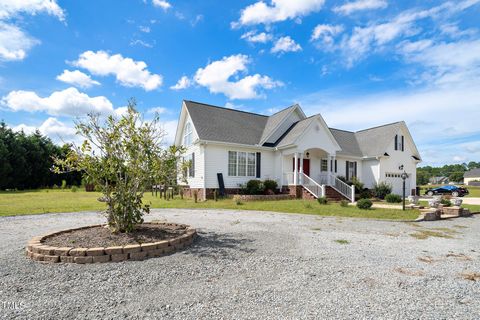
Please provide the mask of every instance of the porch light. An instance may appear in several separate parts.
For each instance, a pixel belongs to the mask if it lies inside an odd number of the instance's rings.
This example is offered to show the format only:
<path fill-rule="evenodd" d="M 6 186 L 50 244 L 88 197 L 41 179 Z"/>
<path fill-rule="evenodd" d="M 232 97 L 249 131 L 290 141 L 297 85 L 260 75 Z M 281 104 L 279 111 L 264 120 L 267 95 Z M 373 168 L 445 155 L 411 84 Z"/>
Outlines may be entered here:
<path fill-rule="evenodd" d="M 309 158 L 309 154 L 310 156 L 309 152 L 306 152 L 306 157 Z"/>

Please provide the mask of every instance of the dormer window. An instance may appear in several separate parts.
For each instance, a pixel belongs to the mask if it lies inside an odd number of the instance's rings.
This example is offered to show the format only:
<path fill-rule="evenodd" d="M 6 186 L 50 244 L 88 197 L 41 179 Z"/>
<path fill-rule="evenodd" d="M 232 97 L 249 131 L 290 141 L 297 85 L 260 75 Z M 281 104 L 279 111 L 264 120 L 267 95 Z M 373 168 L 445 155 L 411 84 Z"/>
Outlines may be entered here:
<path fill-rule="evenodd" d="M 395 149 L 395 150 L 404 152 L 404 136 L 402 135 L 398 135 L 398 133 L 395 137 L 394 145 Z"/>
<path fill-rule="evenodd" d="M 184 129 L 184 135 L 183 144 L 185 147 L 189 147 L 192 143 L 192 139 L 193 133 L 192 127 L 190 122 L 187 122 Z"/>

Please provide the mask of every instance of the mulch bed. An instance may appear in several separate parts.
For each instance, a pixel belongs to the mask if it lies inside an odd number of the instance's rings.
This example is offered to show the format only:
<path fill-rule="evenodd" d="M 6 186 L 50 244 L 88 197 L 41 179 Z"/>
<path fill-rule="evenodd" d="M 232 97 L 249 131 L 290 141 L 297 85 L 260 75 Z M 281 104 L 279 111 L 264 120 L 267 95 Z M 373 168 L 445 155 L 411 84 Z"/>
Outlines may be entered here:
<path fill-rule="evenodd" d="M 138 225 L 134 231 L 130 233 L 124 233 L 112 234 L 108 228 L 100 226 L 84 229 L 74 230 L 74 231 L 53 236 L 45 239 L 44 243 L 49 246 L 58 247 L 92 248 L 97 247 L 104 247 L 121 246 L 134 244 L 149 243 L 175 238 L 185 233 L 187 226 L 172 225 L 166 224 L 153 224 L 144 224 Z"/>

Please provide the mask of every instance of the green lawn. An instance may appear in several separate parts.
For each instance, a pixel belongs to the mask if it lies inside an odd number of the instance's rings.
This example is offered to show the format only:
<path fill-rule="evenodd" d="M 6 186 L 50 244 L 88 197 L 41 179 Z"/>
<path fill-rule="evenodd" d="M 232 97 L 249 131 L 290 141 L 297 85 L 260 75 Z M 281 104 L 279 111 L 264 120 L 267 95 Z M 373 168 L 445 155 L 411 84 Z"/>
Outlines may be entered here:
<path fill-rule="evenodd" d="M 321 205 L 315 201 L 293 200 L 244 202 L 238 206 L 232 199 L 224 199 L 216 202 L 212 200 L 195 203 L 190 199 L 182 199 L 178 198 L 168 201 L 155 197 L 148 193 L 144 199 L 146 203 L 151 203 L 152 208 L 204 208 L 251 210 L 311 214 L 325 216 L 356 217 L 382 219 L 405 220 L 418 218 L 419 212 L 415 210 L 404 211 L 392 209 L 381 209 L 361 210 L 353 206 L 343 207 L 336 203 Z M 94 192 L 88 193 L 83 191 L 73 192 L 69 190 L 39 190 L 36 191 L 0 192 L 0 216 L 5 216 L 62 212 L 72 212 L 101 210 L 106 206 L 96 200 L 101 194 Z"/>

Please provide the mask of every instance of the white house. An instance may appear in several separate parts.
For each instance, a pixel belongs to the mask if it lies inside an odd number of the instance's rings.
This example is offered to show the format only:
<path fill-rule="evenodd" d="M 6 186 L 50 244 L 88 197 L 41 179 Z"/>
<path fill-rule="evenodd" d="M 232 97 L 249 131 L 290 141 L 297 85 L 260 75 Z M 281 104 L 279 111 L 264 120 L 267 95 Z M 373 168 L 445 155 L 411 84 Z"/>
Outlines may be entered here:
<path fill-rule="evenodd" d="M 394 193 L 402 194 L 402 173 L 406 172 L 408 176 L 406 183 L 407 195 L 416 191 L 416 167 L 421 158 L 406 124 L 402 121 L 355 132 L 329 128 L 320 114 L 306 117 L 300 106 L 296 104 L 269 116 L 236 110 L 190 101 L 183 101 L 175 139 L 175 145 L 187 147 L 185 159 L 191 160 L 192 165 L 187 175 L 188 184 L 187 191 L 197 190 L 200 199 L 211 196 L 214 190 L 220 188 L 218 174 L 222 174 L 226 194 L 236 193 L 240 185 L 252 179 L 272 179 L 285 189 L 299 196 L 306 195 L 316 197 L 339 193 L 345 198 L 353 200 L 352 189 L 337 177 L 343 177 L 347 180 L 357 177 L 368 189 L 381 182 L 385 182 L 391 185 Z"/>

